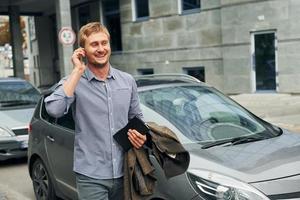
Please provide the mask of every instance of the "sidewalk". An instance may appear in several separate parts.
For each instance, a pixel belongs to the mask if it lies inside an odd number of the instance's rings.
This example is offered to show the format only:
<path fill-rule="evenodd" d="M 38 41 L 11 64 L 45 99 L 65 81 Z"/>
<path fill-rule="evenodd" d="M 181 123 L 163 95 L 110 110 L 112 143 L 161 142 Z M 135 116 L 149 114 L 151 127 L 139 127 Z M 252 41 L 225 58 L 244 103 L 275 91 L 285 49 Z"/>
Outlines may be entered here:
<path fill-rule="evenodd" d="M 262 94 L 258 93 L 250 94 L 231 95 L 230 97 L 255 114 L 260 117 L 269 122 L 292 131 L 300 133 L 300 95 L 283 94 L 271 93 Z"/>
<path fill-rule="evenodd" d="M 31 200 L 25 197 L 21 194 L 18 193 L 14 191 L 8 187 L 4 185 L 0 184 L 0 200 Z"/>

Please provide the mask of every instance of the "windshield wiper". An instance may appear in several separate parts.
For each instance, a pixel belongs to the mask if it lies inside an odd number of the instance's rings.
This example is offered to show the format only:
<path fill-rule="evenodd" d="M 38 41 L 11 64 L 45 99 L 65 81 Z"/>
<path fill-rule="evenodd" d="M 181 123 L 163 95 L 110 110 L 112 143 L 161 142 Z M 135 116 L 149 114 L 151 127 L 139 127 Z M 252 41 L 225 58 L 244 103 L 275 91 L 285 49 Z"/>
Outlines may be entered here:
<path fill-rule="evenodd" d="M 245 137 L 229 138 L 231 139 L 220 140 L 212 142 L 206 144 L 201 147 L 203 149 L 207 149 L 211 147 L 217 146 L 229 143 L 229 145 L 234 145 L 246 143 L 251 142 L 267 139 L 267 137 L 259 136 L 243 136 Z"/>

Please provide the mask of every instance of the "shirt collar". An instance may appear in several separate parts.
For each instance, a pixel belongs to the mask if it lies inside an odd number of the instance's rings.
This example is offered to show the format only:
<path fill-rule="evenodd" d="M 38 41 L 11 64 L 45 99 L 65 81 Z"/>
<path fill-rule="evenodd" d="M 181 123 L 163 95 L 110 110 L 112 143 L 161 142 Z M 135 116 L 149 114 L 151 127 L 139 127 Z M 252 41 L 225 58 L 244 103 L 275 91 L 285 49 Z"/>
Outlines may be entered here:
<path fill-rule="evenodd" d="M 94 73 L 87 67 L 86 67 L 85 71 L 82 76 L 83 77 L 87 79 L 88 81 L 92 81 L 90 80 L 94 79 L 98 80 Z M 108 79 L 112 78 L 114 79 L 116 78 L 115 74 L 115 70 L 110 64 L 109 72 L 107 78 Z"/>

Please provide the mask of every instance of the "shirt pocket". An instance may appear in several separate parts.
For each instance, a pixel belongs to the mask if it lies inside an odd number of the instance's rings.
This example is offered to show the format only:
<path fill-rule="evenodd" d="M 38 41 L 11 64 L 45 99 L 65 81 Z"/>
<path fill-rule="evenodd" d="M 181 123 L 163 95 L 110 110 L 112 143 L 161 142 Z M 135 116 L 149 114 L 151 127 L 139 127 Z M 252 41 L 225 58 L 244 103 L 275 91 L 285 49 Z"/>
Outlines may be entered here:
<path fill-rule="evenodd" d="M 118 88 L 113 90 L 112 92 L 113 106 L 115 111 L 119 113 L 120 112 L 125 112 L 127 116 L 129 110 L 131 99 L 131 95 L 132 91 L 131 88 L 127 87 L 122 87 L 124 88 Z"/>

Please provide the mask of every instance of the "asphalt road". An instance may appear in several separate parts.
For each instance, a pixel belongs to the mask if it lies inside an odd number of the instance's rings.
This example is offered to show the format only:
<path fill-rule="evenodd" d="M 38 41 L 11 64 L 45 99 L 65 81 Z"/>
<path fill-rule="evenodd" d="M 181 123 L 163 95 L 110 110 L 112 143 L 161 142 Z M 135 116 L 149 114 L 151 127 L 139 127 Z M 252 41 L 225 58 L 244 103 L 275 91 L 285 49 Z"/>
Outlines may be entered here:
<path fill-rule="evenodd" d="M 25 159 L 17 159 L 6 161 L 1 161 L 0 164 L 0 200 L 35 200 L 35 198 L 31 180 L 28 173 L 27 164 L 27 158 L 23 158 Z"/>

